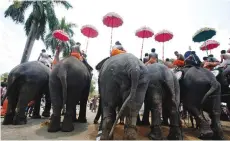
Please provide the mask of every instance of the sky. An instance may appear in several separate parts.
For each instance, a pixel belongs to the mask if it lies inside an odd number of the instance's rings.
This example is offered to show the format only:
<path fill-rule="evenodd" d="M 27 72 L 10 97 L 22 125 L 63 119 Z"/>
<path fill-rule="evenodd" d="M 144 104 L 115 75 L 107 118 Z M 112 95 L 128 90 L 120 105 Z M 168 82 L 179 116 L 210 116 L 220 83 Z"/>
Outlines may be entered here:
<path fill-rule="evenodd" d="M 183 54 L 188 50 L 189 46 L 196 51 L 201 60 L 206 54 L 206 52 L 198 50 L 202 43 L 194 43 L 192 40 L 193 35 L 201 28 L 206 27 L 214 28 L 216 31 L 216 35 L 212 39 L 219 42 L 221 46 L 211 51 L 218 60 L 219 58 L 221 50 L 230 48 L 230 0 L 69 0 L 73 7 L 73 9 L 67 10 L 61 6 L 56 6 L 55 9 L 56 14 L 59 19 L 65 17 L 67 21 L 78 25 L 78 27 L 73 30 L 75 31 L 74 40 L 82 44 L 82 49 L 85 49 L 88 38 L 81 34 L 80 30 L 83 25 L 90 24 L 96 27 L 99 33 L 98 37 L 96 38 L 89 39 L 88 52 L 87 50 L 89 64 L 93 67 L 103 59 L 109 55 L 110 43 L 110 36 L 111 28 L 103 25 L 102 18 L 109 12 L 114 12 L 120 15 L 124 21 L 123 25 L 113 30 L 113 45 L 118 39 L 127 51 L 127 52 L 132 53 L 139 58 L 141 49 L 142 39 L 135 36 L 135 31 L 143 26 L 147 26 L 151 28 L 155 34 L 162 30 L 168 30 L 172 32 L 174 36 L 171 40 L 165 43 L 165 58 L 175 58 L 173 51 L 178 51 Z M 20 63 L 21 58 L 25 45 L 27 37 L 26 37 L 23 24 L 16 24 L 9 18 L 4 18 L 4 12 L 12 2 L 12 0 L 0 0 L 0 69 L 0 73 L 9 72 L 12 68 Z M 151 48 L 155 48 L 160 58 L 162 58 L 162 43 L 156 42 L 152 36 L 151 38 L 145 39 L 143 53 L 150 52 Z M 45 48 L 45 44 L 41 41 L 35 41 L 29 61 L 37 60 L 40 51 Z M 32 8 L 29 8 L 26 12 L 26 18 L 27 18 Z M 97 76 L 96 70 L 94 72 L 95 76 Z"/>

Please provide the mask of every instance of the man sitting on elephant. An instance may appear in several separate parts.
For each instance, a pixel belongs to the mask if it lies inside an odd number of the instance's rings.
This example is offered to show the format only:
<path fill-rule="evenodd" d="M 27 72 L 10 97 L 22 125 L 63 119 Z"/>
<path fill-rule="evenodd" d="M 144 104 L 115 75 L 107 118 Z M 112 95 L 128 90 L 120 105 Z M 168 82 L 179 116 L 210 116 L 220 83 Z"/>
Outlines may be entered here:
<path fill-rule="evenodd" d="M 73 56 L 77 58 L 78 59 L 83 62 L 90 71 L 91 73 L 93 69 L 90 65 L 89 65 L 85 58 L 82 54 L 80 50 L 80 45 L 82 44 L 78 43 L 77 42 L 76 46 L 73 46 L 72 49 L 71 56 Z"/>
<path fill-rule="evenodd" d="M 187 51 L 184 56 L 185 60 L 185 65 L 190 66 L 195 66 L 200 67 L 202 62 L 200 60 L 198 56 L 197 56 L 195 51 Z"/>
<path fill-rule="evenodd" d="M 157 63 L 157 59 L 158 61 L 157 57 L 158 57 L 156 53 L 150 53 L 149 56 L 149 62 L 148 60 L 145 64 L 147 65 L 155 63 Z"/>
<path fill-rule="evenodd" d="M 112 56 L 122 53 L 126 53 L 126 52 L 123 47 L 121 43 L 118 41 L 117 41 L 114 46 L 111 52 L 111 56 Z"/>
<path fill-rule="evenodd" d="M 214 57 L 213 55 L 209 55 L 207 58 L 207 59 L 204 63 L 203 67 L 211 71 L 212 70 L 218 65 L 221 63 L 215 58 Z"/>
<path fill-rule="evenodd" d="M 173 64 L 175 66 L 179 67 L 183 67 L 184 65 L 184 59 L 183 55 L 178 53 L 178 51 L 175 51 L 174 54 L 175 54 L 177 58 L 178 59 L 174 61 Z"/>

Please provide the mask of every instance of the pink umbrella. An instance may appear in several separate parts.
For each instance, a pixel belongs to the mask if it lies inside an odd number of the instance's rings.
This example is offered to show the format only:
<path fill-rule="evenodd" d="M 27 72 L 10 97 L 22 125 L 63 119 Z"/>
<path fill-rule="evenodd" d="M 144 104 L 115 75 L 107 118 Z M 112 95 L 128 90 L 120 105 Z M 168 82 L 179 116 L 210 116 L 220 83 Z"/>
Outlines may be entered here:
<path fill-rule="evenodd" d="M 103 18 L 103 24 L 109 27 L 111 27 L 111 39 L 110 46 L 110 50 L 111 52 L 112 44 L 112 40 L 113 28 L 115 28 L 121 26 L 123 24 L 123 20 L 117 13 L 111 12 L 109 13 L 107 13 Z"/>
<path fill-rule="evenodd" d="M 62 30 L 55 30 L 52 34 L 55 38 L 59 40 L 64 42 L 69 40 L 69 36 Z"/>
<path fill-rule="evenodd" d="M 220 45 L 219 42 L 218 42 L 214 40 L 208 40 L 206 41 L 201 45 L 200 50 L 205 51 L 206 51 L 210 50 L 210 54 L 211 52 L 211 50 L 215 48 L 216 48 Z"/>
<path fill-rule="evenodd" d="M 81 31 L 81 32 L 84 36 L 88 37 L 87 42 L 86 48 L 85 52 L 87 53 L 88 44 L 89 40 L 89 38 L 94 38 L 98 36 L 98 32 L 96 28 L 94 26 L 90 25 L 84 25 L 86 26 L 82 26 Z"/>
<path fill-rule="evenodd" d="M 136 31 L 135 35 L 140 38 L 142 38 L 142 43 L 141 54 L 140 59 L 142 59 L 142 55 L 144 43 L 144 39 L 147 38 L 149 38 L 153 36 L 154 34 L 151 28 L 145 26 L 140 28 Z"/>
<path fill-rule="evenodd" d="M 164 42 L 166 42 L 172 39 L 173 38 L 173 34 L 169 31 L 165 30 L 163 30 L 161 31 L 155 35 L 155 40 L 159 42 L 163 42 L 162 52 L 163 50 L 162 55 L 162 61 L 164 61 Z"/>

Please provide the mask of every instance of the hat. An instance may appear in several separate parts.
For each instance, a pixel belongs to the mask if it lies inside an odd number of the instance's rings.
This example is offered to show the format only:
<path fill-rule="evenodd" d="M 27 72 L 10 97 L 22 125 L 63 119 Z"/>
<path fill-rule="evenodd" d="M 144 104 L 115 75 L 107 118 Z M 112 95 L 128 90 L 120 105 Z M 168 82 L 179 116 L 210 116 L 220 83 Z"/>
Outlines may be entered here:
<path fill-rule="evenodd" d="M 116 40 L 115 45 L 123 45 L 118 41 L 117 42 Z"/>

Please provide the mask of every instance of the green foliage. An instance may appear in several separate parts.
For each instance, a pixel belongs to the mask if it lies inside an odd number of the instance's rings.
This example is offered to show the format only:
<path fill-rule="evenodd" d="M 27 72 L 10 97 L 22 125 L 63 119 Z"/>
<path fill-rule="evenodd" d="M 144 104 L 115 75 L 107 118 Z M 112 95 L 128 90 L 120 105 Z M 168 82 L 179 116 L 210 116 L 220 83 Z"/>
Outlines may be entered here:
<path fill-rule="evenodd" d="M 91 80 L 90 91 L 90 93 L 94 93 L 95 91 L 95 84 L 96 84 L 94 80 Z"/>
<path fill-rule="evenodd" d="M 34 35 L 31 36 L 36 36 L 37 41 L 38 40 L 41 38 L 43 40 L 46 33 L 46 25 L 48 25 L 49 29 L 49 30 L 53 31 L 58 28 L 58 20 L 56 16 L 54 8 L 54 4 L 59 4 L 63 5 L 66 9 L 72 8 L 71 4 L 66 1 L 57 1 L 53 0 L 39 1 L 20 1 L 20 2 L 16 0 L 13 4 L 8 7 L 5 12 L 5 17 L 9 17 L 16 23 L 24 23 L 24 28 L 27 36 L 28 36 L 32 28 L 31 28 L 33 23 L 36 23 L 36 31 Z M 30 6 L 34 7 L 28 18 L 25 23 L 25 12 L 28 8 Z"/>
<path fill-rule="evenodd" d="M 76 27 L 77 27 L 77 25 L 73 23 L 70 23 L 66 22 L 65 17 L 64 17 L 58 22 L 57 29 L 58 29 L 62 30 L 66 32 L 70 38 L 71 39 L 67 42 L 63 42 L 59 43 L 59 41 L 57 39 L 53 38 L 52 34 L 54 30 L 50 30 L 49 34 L 46 35 L 44 42 L 46 46 L 47 49 L 51 49 L 51 50 L 54 55 L 57 46 L 59 45 L 63 47 L 64 51 L 63 49 L 62 56 L 65 57 L 69 55 L 71 51 L 71 47 L 76 44 L 75 43 L 75 42 L 72 38 L 74 34 L 73 28 Z"/>
<path fill-rule="evenodd" d="M 8 78 L 8 74 L 10 73 L 7 72 L 2 74 L 1 75 L 1 81 L 5 80 L 4 79 L 4 78 Z"/>

